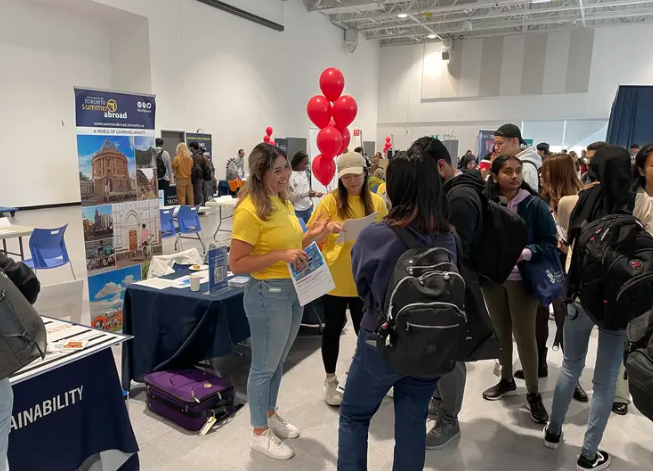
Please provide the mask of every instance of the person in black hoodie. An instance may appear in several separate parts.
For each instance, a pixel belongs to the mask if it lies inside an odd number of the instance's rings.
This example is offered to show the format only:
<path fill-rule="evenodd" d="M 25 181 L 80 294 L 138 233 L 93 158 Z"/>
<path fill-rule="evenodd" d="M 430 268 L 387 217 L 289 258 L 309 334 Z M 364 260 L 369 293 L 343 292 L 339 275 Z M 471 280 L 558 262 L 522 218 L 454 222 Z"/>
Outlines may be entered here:
<path fill-rule="evenodd" d="M 211 171 L 206 159 L 202 150 L 197 142 L 190 142 L 188 146 L 192 154 L 193 164 L 191 176 L 193 186 L 194 200 L 194 204 L 197 205 L 203 206 L 205 202 L 204 185 L 204 181 L 210 181 Z"/>
<path fill-rule="evenodd" d="M 456 257 L 456 243 L 447 220 L 447 208 L 436 161 L 417 149 L 412 149 L 406 152 L 400 152 L 391 160 L 387 170 L 387 191 L 392 207 L 384 222 L 372 224 L 363 230 L 352 250 L 352 269 L 358 293 L 364 303 L 364 314 L 358 338 L 356 351 L 350 368 L 340 412 L 338 459 L 337 471 L 367 471 L 368 435 L 370 422 L 390 388 L 394 387 L 395 426 L 394 471 L 422 471 L 425 460 L 425 425 L 430 400 L 438 379 L 397 375 L 388 365 L 376 347 L 377 337 L 376 331 L 381 321 L 380 307 L 384 304 L 386 293 L 399 257 L 406 251 L 406 246 L 397 236 L 391 226 L 404 227 L 426 245 L 446 248 Z"/>
<path fill-rule="evenodd" d="M 486 186 L 479 171 L 462 171 L 454 167 L 449 152 L 440 140 L 429 137 L 424 137 L 417 140 L 411 147 L 421 149 L 437 162 L 439 173 L 444 182 L 443 188 L 449 207 L 449 221 L 455 229 L 461 241 L 463 262 L 468 266 L 473 266 L 472 259 L 474 248 L 483 235 L 483 205 L 482 194 L 485 190 Z M 438 450 L 446 447 L 460 439 L 460 429 L 458 418 L 462 405 L 466 379 L 466 361 L 479 360 L 464 354 L 452 372 L 440 378 L 428 414 L 436 418 L 435 424 L 426 437 L 426 449 Z M 498 354 L 498 342 L 494 336 L 492 324 L 483 300 L 476 274 L 471 273 L 477 298 L 474 303 L 466 303 L 471 326 L 476 327 L 474 334 L 479 334 L 488 342 L 487 355 L 497 357 L 490 352 L 489 343 L 494 342 L 495 350 Z"/>
<path fill-rule="evenodd" d="M 0 268 L 7 276 L 19 289 L 28 301 L 32 304 L 36 301 L 40 288 L 40 283 L 31 269 L 22 263 L 17 263 L 0 251 Z M 7 454 L 8 446 L 8 436 L 10 431 L 13 402 L 13 394 L 10 383 L 8 378 L 0 380 L 0 470 L 8 470 Z"/>

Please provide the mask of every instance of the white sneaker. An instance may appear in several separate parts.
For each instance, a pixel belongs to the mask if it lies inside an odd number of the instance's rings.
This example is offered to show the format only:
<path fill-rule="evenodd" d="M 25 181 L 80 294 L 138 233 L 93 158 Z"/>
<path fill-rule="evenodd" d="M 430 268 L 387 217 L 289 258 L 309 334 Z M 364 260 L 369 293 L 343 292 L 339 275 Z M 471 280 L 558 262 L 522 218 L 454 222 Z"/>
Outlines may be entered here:
<path fill-rule="evenodd" d="M 274 432 L 277 436 L 282 438 L 291 439 L 296 438 L 300 436 L 300 432 L 298 428 L 289 423 L 281 416 L 277 410 L 273 416 L 268 418 L 268 425 Z"/>
<path fill-rule="evenodd" d="M 282 442 L 272 429 L 268 428 L 262 435 L 257 435 L 253 434 L 250 440 L 250 448 L 255 451 L 259 452 L 274 459 L 283 460 L 288 460 L 294 456 L 294 451 Z"/>
<path fill-rule="evenodd" d="M 331 406 L 340 406 L 343 398 L 342 393 L 338 389 L 339 381 L 335 378 L 325 380 L 323 390 L 326 403 Z"/>

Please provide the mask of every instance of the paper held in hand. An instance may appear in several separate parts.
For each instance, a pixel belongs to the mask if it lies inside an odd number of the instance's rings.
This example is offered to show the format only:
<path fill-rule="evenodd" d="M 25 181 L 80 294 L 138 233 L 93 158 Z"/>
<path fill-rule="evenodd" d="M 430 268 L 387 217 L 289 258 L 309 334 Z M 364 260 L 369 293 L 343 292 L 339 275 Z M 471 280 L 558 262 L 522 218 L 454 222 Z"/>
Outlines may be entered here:
<path fill-rule="evenodd" d="M 363 218 L 357 219 L 348 219 L 343 226 L 343 232 L 341 232 L 336 240 L 336 244 L 343 243 L 350 241 L 355 241 L 358 237 L 362 230 L 377 220 L 377 212 Z"/>
<path fill-rule="evenodd" d="M 297 293 L 300 305 L 303 306 L 335 289 L 335 284 L 328 267 L 321 252 L 314 241 L 305 250 L 308 257 L 307 266 L 303 271 L 297 272 L 292 265 L 288 264 L 289 269 L 293 283 Z"/>

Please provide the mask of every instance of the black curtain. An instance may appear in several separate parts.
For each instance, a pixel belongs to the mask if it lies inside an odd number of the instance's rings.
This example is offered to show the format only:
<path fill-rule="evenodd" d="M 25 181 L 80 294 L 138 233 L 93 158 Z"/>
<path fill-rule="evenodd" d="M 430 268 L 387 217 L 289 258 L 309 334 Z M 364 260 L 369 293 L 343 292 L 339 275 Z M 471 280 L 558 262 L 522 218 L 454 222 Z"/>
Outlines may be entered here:
<path fill-rule="evenodd" d="M 619 86 L 615 100 L 612 107 L 607 134 L 607 143 L 627 147 L 632 144 L 637 144 L 641 146 L 653 142 L 653 86 Z"/>

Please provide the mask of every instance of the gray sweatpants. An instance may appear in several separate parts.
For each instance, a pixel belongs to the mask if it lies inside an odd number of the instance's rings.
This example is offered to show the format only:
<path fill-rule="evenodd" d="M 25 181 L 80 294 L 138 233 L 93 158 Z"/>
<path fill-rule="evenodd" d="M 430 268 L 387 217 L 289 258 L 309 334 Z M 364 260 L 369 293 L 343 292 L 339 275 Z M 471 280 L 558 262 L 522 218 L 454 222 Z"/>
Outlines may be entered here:
<path fill-rule="evenodd" d="M 466 364 L 463 362 L 457 362 L 456 367 L 449 373 L 441 377 L 437 384 L 433 398 L 439 403 L 440 419 L 452 422 L 457 422 L 462 406 L 466 380 Z"/>

